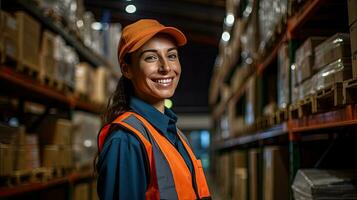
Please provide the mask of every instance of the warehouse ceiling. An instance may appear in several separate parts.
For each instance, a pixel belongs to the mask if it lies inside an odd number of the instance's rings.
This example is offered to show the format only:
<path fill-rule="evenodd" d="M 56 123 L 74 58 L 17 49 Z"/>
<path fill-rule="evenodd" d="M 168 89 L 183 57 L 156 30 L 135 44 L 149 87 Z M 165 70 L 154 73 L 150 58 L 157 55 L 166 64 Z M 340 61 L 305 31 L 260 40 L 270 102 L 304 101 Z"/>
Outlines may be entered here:
<path fill-rule="evenodd" d="M 149 18 L 156 19 L 165 25 L 174 26 L 178 28 L 184 32 L 188 39 L 188 44 L 180 50 L 180 56 L 182 67 L 182 72 L 181 81 L 176 91 L 173 101 L 174 105 L 173 109 L 178 113 L 209 113 L 208 100 L 208 91 L 209 83 L 216 56 L 218 52 L 218 44 L 222 33 L 223 21 L 225 14 L 225 0 L 131 0 L 127 1 L 123 0 L 84 0 L 86 9 L 92 11 L 98 21 L 105 22 L 119 23 L 123 26 L 143 18 Z M 136 7 L 136 13 L 126 13 L 125 9 L 130 3 Z"/>

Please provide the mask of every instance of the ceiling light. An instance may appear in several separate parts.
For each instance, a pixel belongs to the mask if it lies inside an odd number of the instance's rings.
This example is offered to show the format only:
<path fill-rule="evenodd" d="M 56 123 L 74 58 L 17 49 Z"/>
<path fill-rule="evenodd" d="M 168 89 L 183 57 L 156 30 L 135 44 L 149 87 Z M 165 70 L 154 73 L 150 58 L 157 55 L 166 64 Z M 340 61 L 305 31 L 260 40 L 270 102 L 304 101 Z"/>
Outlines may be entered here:
<path fill-rule="evenodd" d="M 225 24 L 228 26 L 232 26 L 235 20 L 234 15 L 230 13 L 230 14 L 227 15 L 225 19 Z"/>
<path fill-rule="evenodd" d="M 93 22 L 95 23 L 92 23 L 91 27 L 93 28 L 91 29 L 97 30 L 101 30 L 102 28 L 102 24 L 98 22 Z"/>
<path fill-rule="evenodd" d="M 127 5 L 125 9 L 126 12 L 128 13 L 132 13 L 136 12 L 136 7 L 133 5 Z"/>
<path fill-rule="evenodd" d="M 230 34 L 226 31 L 222 33 L 222 40 L 226 42 L 228 42 L 230 39 Z"/>

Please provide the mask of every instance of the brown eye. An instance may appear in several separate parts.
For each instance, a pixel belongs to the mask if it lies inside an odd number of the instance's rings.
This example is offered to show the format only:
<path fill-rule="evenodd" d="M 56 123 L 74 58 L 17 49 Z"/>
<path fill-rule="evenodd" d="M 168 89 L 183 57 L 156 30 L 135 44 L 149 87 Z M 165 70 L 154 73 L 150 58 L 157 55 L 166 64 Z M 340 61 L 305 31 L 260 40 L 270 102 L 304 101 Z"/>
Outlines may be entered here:
<path fill-rule="evenodd" d="M 150 56 L 146 56 L 144 60 L 148 62 L 152 62 L 157 60 L 157 57 L 152 55 Z"/>
<path fill-rule="evenodd" d="M 167 57 L 171 60 L 176 60 L 177 58 L 177 54 L 171 54 Z"/>

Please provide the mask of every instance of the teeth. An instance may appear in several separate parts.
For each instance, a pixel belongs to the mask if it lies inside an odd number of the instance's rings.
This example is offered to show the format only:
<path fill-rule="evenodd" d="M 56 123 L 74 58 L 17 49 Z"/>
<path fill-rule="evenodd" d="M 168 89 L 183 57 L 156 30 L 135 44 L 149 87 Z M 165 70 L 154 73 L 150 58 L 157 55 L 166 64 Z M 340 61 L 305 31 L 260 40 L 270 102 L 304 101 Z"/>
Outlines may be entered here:
<path fill-rule="evenodd" d="M 171 79 L 159 79 L 155 81 L 158 83 L 163 84 L 165 84 L 169 83 L 173 80 Z"/>

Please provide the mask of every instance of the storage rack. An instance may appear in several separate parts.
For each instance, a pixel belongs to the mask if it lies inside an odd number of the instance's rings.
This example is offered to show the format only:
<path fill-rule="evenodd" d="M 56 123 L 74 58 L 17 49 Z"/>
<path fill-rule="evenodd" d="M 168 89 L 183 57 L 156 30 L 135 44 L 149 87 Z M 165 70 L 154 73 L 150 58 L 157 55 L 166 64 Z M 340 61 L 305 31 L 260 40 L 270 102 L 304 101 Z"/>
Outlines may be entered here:
<path fill-rule="evenodd" d="M 39 80 L 36 80 L 25 74 L 18 72 L 11 66 L 0 65 L 0 75 L 1 95 L 17 99 L 22 103 L 27 101 L 39 103 L 46 107 L 46 111 L 42 115 L 47 115 L 50 108 L 56 108 L 66 113 L 70 119 L 74 110 L 79 110 L 98 115 L 102 113 L 104 109 L 103 105 L 93 103 L 72 95 L 68 95 L 65 91 L 61 91 L 47 85 L 42 84 Z M 31 194 L 41 192 L 40 198 L 47 198 L 42 193 L 50 193 L 46 195 L 51 197 L 51 199 L 72 199 L 73 193 L 73 186 L 83 182 L 91 184 L 95 182 L 95 178 L 92 167 L 85 166 L 83 169 L 76 170 L 62 177 L 56 178 L 42 182 L 29 183 L 4 187 L 0 187 L 0 199 L 19 199 L 36 196 Z M 9 3 L 15 8 L 23 10 L 41 23 L 46 28 L 63 37 L 67 44 L 75 49 L 80 56 L 80 60 L 88 62 L 95 67 L 103 66 L 108 68 L 114 77 L 118 78 L 120 75 L 114 70 L 114 66 L 101 56 L 87 47 L 80 41 L 59 25 L 54 23 L 51 19 L 47 18 L 34 4 L 34 2 L 28 1 L 16 0 Z M 89 199 L 95 199 L 90 193 Z"/>
<path fill-rule="evenodd" d="M 331 111 L 326 111 L 305 116 L 298 118 L 293 118 L 286 116 L 273 125 L 263 128 L 256 125 L 237 136 L 233 132 L 229 137 L 223 138 L 215 138 L 212 142 L 212 153 L 213 163 L 218 163 L 217 156 L 231 153 L 237 150 L 244 152 L 252 148 L 257 148 L 261 151 L 265 146 L 274 145 L 289 146 L 289 180 L 292 185 L 297 170 L 307 166 L 302 164 L 302 146 L 305 142 L 316 141 L 335 140 L 336 138 L 349 137 L 355 138 L 353 131 L 357 126 L 357 109 L 355 102 L 340 107 L 331 109 Z M 273 44 L 268 50 L 269 53 L 257 59 L 250 65 L 251 69 L 247 76 L 242 78 L 245 80 L 238 89 L 224 93 L 224 89 L 231 86 L 226 82 L 227 77 L 229 78 L 236 68 L 231 69 L 236 63 L 232 62 L 216 69 L 211 80 L 210 95 L 210 103 L 212 107 L 212 115 L 215 126 L 219 126 L 221 117 L 229 110 L 228 103 L 233 100 L 239 102 L 241 98 L 245 95 L 249 78 L 255 76 L 263 77 L 267 70 L 271 70 L 272 66 L 277 59 L 279 49 L 284 43 L 288 44 L 290 61 L 295 59 L 293 53 L 296 49 L 296 45 L 297 39 L 306 38 L 314 34 L 318 34 L 319 28 L 319 24 L 315 23 L 315 28 L 311 27 L 312 21 L 322 20 L 320 25 L 336 16 L 327 16 L 326 12 L 320 13 L 322 9 L 331 9 L 331 4 L 336 2 L 325 0 L 312 0 L 310 1 L 305 1 L 303 6 L 294 14 L 288 17 L 283 30 Z M 347 14 L 344 15 L 339 12 L 343 18 L 340 22 L 341 26 L 335 26 L 324 30 L 326 35 L 331 36 L 333 32 L 348 32 Z M 279 115 L 288 114 L 288 110 L 279 110 Z M 219 176 L 214 166 L 211 173 Z M 347 1 L 341 4 L 346 7 L 343 12 L 347 12 Z M 263 190 L 262 185 L 258 186 L 260 193 Z M 263 199 L 262 194 L 258 194 L 258 199 Z M 214 130 L 218 136 L 221 130 Z M 249 198 L 249 186 L 246 192 Z M 292 199 L 292 191 L 289 191 L 290 195 L 290 199 Z M 305 26 L 310 22 L 310 27 Z"/>

